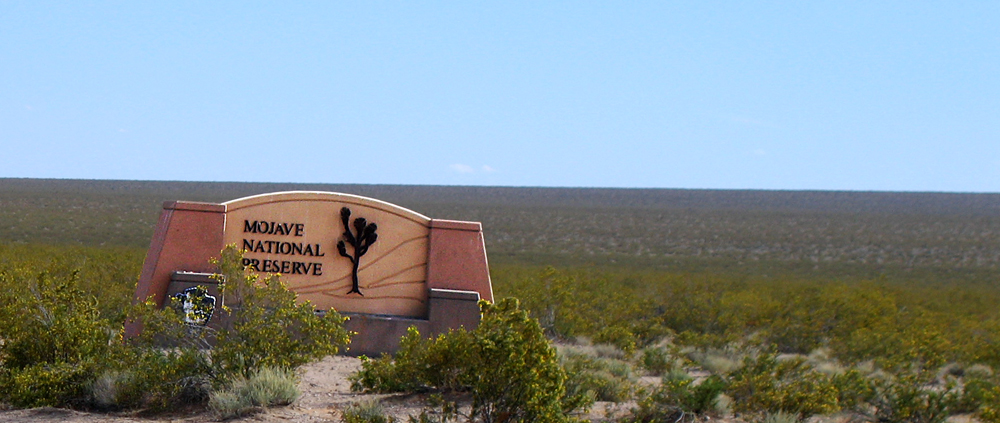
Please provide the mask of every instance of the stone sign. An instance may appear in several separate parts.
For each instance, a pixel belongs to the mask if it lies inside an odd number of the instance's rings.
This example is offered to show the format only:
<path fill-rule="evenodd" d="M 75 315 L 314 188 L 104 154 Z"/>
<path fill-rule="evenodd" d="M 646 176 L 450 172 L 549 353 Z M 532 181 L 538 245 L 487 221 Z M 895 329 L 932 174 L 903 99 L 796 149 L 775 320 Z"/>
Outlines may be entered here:
<path fill-rule="evenodd" d="M 234 244 L 244 251 L 244 266 L 260 273 L 277 273 L 301 301 L 309 300 L 319 311 L 333 309 L 352 317 L 347 327 L 357 332 L 350 353 L 363 354 L 393 351 L 406 327 L 416 324 L 422 333 L 435 334 L 460 326 L 473 326 L 478 323 L 478 299 L 493 299 L 480 223 L 432 219 L 407 209 L 374 199 L 341 193 L 292 191 L 251 196 L 220 204 L 174 201 L 165 203 L 147 256 L 136 294 L 137 299 L 153 298 L 162 305 L 168 295 L 180 295 L 193 287 L 213 284 L 206 274 L 215 270 L 209 262 L 226 245 Z M 209 286 L 203 295 L 216 294 L 218 290 Z"/>

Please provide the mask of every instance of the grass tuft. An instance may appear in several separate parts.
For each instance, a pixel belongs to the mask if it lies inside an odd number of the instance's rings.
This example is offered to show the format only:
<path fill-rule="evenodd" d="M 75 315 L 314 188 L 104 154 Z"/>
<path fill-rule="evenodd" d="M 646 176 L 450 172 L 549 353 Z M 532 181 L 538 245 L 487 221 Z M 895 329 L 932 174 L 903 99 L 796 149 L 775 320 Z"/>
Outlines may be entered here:
<path fill-rule="evenodd" d="M 797 423 L 800 421 L 798 414 L 781 411 L 774 412 L 765 414 L 760 423 Z"/>
<path fill-rule="evenodd" d="M 342 419 L 343 423 L 392 423 L 397 420 L 393 417 L 387 415 L 381 403 L 375 400 L 365 400 L 350 405 L 343 410 Z"/>
<path fill-rule="evenodd" d="M 237 376 L 232 380 L 227 388 L 212 393 L 209 402 L 210 409 L 221 418 L 226 419 L 250 414 L 267 407 L 288 405 L 295 401 L 300 395 L 297 385 L 297 379 L 293 371 L 284 369 L 268 367 L 263 367 L 248 378 Z"/>

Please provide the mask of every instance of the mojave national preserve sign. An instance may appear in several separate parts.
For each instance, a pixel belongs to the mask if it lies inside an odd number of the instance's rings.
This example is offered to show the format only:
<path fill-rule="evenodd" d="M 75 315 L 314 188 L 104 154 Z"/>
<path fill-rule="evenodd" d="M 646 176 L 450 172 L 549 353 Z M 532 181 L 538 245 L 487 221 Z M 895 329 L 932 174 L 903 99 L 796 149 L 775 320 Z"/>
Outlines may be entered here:
<path fill-rule="evenodd" d="M 245 251 L 244 265 L 260 272 L 277 273 L 301 299 L 309 300 L 319 309 L 335 309 L 339 311 L 419 317 L 425 315 L 428 294 L 426 284 L 430 219 L 409 210 L 371 199 L 315 193 L 290 193 L 250 197 L 227 203 L 224 244 L 235 244 Z"/>
<path fill-rule="evenodd" d="M 260 273 L 280 273 L 283 281 L 303 300 L 308 300 L 319 310 L 333 309 L 352 316 L 351 329 L 357 331 L 361 347 L 351 349 L 356 353 L 374 352 L 387 342 L 396 345 L 389 338 L 405 332 L 405 326 L 416 325 L 423 332 L 433 333 L 478 322 L 478 309 L 469 305 L 480 299 L 493 300 L 481 224 L 429 218 L 413 211 L 375 199 L 339 193 L 294 191 L 251 196 L 219 204 L 177 201 L 165 202 L 142 272 L 136 294 L 137 299 L 153 298 L 162 305 L 167 297 L 208 279 L 190 276 L 215 272 L 210 259 L 217 256 L 225 245 L 234 244 L 244 251 L 244 266 Z"/>

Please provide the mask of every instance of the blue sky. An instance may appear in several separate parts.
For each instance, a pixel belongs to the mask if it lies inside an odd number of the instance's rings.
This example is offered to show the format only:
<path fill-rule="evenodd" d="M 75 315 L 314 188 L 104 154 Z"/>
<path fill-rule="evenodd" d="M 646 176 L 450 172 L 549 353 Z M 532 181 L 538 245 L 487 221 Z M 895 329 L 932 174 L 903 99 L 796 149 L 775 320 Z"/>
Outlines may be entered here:
<path fill-rule="evenodd" d="M 425 2 L 57 2 L 0 0 L 0 177 L 472 185 L 1000 192 L 1000 2 Z"/>

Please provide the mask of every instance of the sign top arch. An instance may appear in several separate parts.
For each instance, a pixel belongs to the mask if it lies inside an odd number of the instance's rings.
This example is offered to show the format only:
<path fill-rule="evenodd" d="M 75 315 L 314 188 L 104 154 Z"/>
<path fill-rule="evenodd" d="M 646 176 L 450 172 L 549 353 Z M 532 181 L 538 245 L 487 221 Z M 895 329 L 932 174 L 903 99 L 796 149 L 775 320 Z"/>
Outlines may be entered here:
<path fill-rule="evenodd" d="M 335 202 L 360 206 L 382 210 L 423 225 L 429 225 L 432 219 L 414 211 L 394 204 L 371 198 L 350 194 L 319 191 L 284 191 L 272 193 L 261 194 L 239 198 L 222 203 L 226 207 L 228 212 L 270 203 L 314 201 L 319 202 Z"/>

